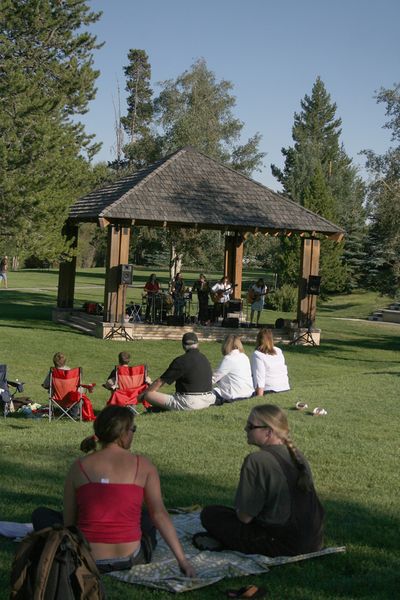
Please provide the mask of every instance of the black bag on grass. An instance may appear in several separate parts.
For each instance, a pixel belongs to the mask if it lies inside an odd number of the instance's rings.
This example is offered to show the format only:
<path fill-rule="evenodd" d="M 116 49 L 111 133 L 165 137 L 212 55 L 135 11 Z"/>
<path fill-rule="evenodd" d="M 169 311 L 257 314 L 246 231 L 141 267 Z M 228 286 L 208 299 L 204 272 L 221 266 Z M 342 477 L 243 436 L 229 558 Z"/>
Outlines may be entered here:
<path fill-rule="evenodd" d="M 75 527 L 65 527 L 56 525 L 30 534 L 21 541 L 14 557 L 11 573 L 11 589 L 10 600 L 105 600 L 105 595 L 96 564 L 90 552 L 90 548 L 82 533 Z"/>

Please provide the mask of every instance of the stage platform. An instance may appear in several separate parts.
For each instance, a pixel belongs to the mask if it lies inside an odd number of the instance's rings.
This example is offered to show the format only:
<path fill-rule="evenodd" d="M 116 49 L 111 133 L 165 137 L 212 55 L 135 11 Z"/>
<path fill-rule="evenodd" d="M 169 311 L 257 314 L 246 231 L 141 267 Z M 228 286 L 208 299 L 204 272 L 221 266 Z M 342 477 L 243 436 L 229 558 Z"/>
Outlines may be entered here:
<path fill-rule="evenodd" d="M 119 341 L 157 340 L 175 340 L 180 341 L 184 333 L 194 331 L 201 342 L 212 341 L 222 341 L 229 333 L 240 335 L 243 342 L 255 343 L 258 331 L 257 327 L 249 327 L 243 323 L 237 328 L 224 327 L 217 325 L 204 326 L 197 324 L 187 324 L 183 326 L 154 325 L 143 323 L 133 323 L 129 322 L 119 323 L 104 323 L 101 316 L 88 314 L 81 310 L 73 310 L 53 309 L 53 321 L 67 325 L 85 334 L 104 339 Z M 273 330 L 274 340 L 278 343 L 289 344 L 306 333 L 307 329 L 277 329 L 272 325 L 262 323 L 261 327 L 268 327 Z M 320 345 L 320 329 L 313 329 L 312 335 L 315 345 Z M 301 339 L 300 344 L 306 345 L 305 341 Z"/>

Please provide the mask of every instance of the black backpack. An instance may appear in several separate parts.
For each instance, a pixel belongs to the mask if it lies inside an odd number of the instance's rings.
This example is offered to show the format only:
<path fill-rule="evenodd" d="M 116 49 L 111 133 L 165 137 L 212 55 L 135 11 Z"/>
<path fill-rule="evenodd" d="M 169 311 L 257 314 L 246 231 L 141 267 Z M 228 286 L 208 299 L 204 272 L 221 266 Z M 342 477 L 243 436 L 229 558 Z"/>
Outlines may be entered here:
<path fill-rule="evenodd" d="M 105 595 L 96 564 L 90 552 L 90 547 L 83 535 L 76 527 L 64 527 L 60 524 L 30 534 L 21 541 L 14 557 L 11 573 L 11 587 L 10 600 L 105 600 Z"/>

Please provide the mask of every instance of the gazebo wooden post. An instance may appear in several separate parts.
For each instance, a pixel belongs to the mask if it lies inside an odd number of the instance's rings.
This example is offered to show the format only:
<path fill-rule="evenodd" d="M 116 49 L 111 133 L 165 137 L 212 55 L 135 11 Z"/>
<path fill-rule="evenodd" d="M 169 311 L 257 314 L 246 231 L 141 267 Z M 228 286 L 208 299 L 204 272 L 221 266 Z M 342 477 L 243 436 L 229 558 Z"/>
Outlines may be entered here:
<path fill-rule="evenodd" d="M 72 309 L 74 302 L 75 277 L 76 273 L 76 256 L 74 255 L 70 261 L 64 261 L 60 263 L 59 270 L 57 304 L 57 308 L 68 309 Z M 75 251 L 78 241 L 78 226 L 67 222 L 63 229 L 63 233 L 68 240 L 72 240 L 72 247 Z"/>
<path fill-rule="evenodd" d="M 306 239 L 302 238 L 300 273 L 298 291 L 298 300 L 297 319 L 300 327 L 308 326 L 308 319 L 310 318 L 312 324 L 315 320 L 316 314 L 316 305 L 317 299 L 315 295 L 308 294 L 308 282 L 310 275 L 318 275 L 319 271 L 320 243 L 318 239 L 312 238 Z"/>
<path fill-rule="evenodd" d="M 108 237 L 106 267 L 104 299 L 104 312 L 103 321 L 110 323 L 122 323 L 125 315 L 126 291 L 126 285 L 120 283 L 120 265 L 129 263 L 130 226 L 131 222 L 120 222 L 118 223 L 111 223 L 108 227 Z"/>
<path fill-rule="evenodd" d="M 238 286 L 234 288 L 232 297 L 237 300 L 241 299 L 242 283 L 243 252 L 244 244 L 244 238 L 239 232 L 235 232 L 233 236 L 228 234 L 225 237 L 224 273 L 229 279 L 232 284 Z"/>

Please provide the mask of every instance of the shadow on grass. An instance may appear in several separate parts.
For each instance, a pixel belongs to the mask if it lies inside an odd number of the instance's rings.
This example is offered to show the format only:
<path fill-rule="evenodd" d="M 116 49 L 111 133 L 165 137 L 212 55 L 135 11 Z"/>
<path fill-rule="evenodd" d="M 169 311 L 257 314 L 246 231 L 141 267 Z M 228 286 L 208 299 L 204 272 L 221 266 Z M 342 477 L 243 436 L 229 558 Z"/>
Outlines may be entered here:
<path fill-rule="evenodd" d="M 273 569 L 265 576 L 253 576 L 251 582 L 260 585 L 266 585 L 274 590 L 275 598 L 333 598 L 337 597 L 360 598 L 385 598 L 396 597 L 398 564 L 396 553 L 398 548 L 397 533 L 400 527 L 400 518 L 375 510 L 369 510 L 360 504 L 344 501 L 328 500 L 324 503 L 327 515 L 326 530 L 326 544 L 330 546 L 347 546 L 347 553 L 284 566 L 279 569 Z M 42 465 L 30 469 L 29 476 L 23 465 L 18 465 L 11 459 L 5 460 L 2 485 L 2 519 L 29 523 L 31 511 L 42 504 L 58 510 L 61 508 L 65 457 L 60 450 L 55 455 L 58 468 Z M 202 505 L 218 503 L 231 504 L 234 490 L 227 489 L 212 478 L 174 473 L 162 473 L 163 495 L 168 507 L 183 506 L 198 503 Z M 2 551 L 6 554 L 2 563 L 0 579 L 7 580 L 14 547 L 2 539 Z M 189 594 L 191 598 L 220 597 L 222 587 L 232 587 L 231 581 Z M 107 579 L 107 588 L 117 593 L 120 587 L 116 582 Z M 148 590 L 143 589 L 143 597 L 153 597 Z M 171 597 L 163 592 L 157 592 L 157 597 Z M 13 489 L 15 480 L 19 480 L 19 490 Z M 241 578 L 239 586 L 249 582 Z M 121 590 L 129 589 L 123 586 Z"/>
<path fill-rule="evenodd" d="M 354 352 L 358 355 L 353 359 L 362 362 L 382 362 L 377 359 L 376 355 L 370 359 L 366 359 L 360 358 L 359 351 L 361 349 L 373 351 L 384 350 L 394 352 L 400 350 L 400 336 L 392 334 L 385 334 L 383 335 L 373 335 L 367 339 L 360 337 L 349 338 L 344 340 L 340 339 L 324 338 L 320 346 L 313 348 L 296 345 L 290 345 L 285 347 L 285 352 L 304 353 L 315 353 L 319 356 L 329 355 L 337 359 L 348 360 L 352 360 L 352 357 L 341 357 L 337 353 L 346 352 Z M 383 362 L 392 362 L 396 363 L 399 361 L 388 361 L 384 360 Z"/>

